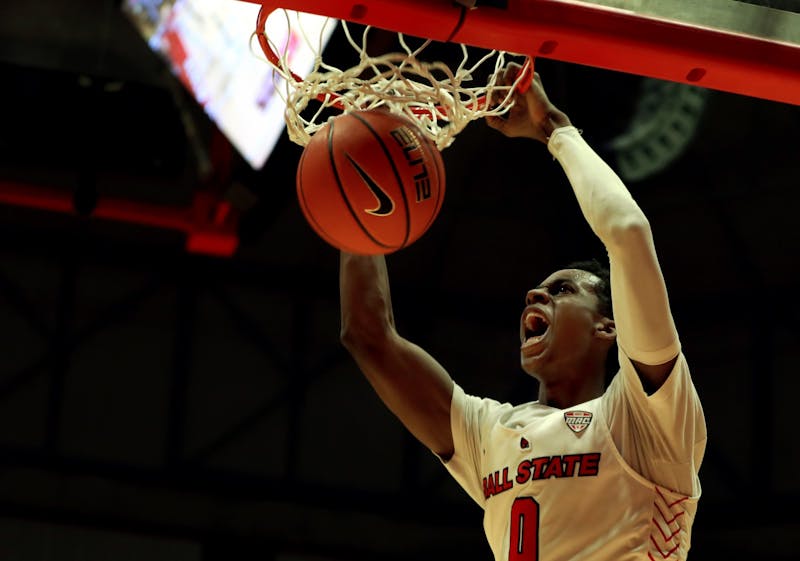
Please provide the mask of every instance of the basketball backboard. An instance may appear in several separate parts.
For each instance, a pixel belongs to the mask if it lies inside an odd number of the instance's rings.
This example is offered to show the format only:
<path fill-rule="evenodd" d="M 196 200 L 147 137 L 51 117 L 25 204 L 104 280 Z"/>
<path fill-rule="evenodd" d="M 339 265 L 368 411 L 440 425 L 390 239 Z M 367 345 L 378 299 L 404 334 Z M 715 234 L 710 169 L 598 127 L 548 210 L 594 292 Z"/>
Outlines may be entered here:
<path fill-rule="evenodd" d="M 800 1 L 679 0 L 488 0 L 458 4 L 450 0 L 363 0 L 357 3 L 322 0 L 244 0 L 264 5 L 265 10 L 288 8 L 371 25 L 416 36 L 580 64 L 800 105 Z"/>
<path fill-rule="evenodd" d="M 692 25 L 753 36 L 774 41 L 788 43 L 796 45 L 800 44 L 800 28 L 798 16 L 800 12 L 800 0 L 705 0 L 701 3 L 684 0 L 582 0 L 582 2 L 608 8 L 629 11 L 639 15 L 677 21 L 687 25 Z"/>

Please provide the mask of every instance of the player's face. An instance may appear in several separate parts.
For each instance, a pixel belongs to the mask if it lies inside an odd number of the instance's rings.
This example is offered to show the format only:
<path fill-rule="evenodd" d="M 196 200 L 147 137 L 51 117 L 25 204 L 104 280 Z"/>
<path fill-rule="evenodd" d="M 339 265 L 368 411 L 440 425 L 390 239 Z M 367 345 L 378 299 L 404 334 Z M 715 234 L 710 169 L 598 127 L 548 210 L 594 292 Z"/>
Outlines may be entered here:
<path fill-rule="evenodd" d="M 597 287 L 601 281 L 596 275 L 579 269 L 565 269 L 553 273 L 538 286 L 527 293 L 525 307 L 520 320 L 521 364 L 524 371 L 539 378 L 549 372 L 575 371 L 581 360 L 588 357 L 596 338 L 597 329 L 603 318 L 598 309 Z"/>

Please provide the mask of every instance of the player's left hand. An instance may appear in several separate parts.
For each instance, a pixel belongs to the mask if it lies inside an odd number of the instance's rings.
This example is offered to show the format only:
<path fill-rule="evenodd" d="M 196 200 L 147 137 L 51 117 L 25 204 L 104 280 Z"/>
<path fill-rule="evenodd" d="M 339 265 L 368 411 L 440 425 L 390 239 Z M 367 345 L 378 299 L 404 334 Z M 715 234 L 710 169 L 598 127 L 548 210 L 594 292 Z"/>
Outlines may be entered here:
<path fill-rule="evenodd" d="M 572 125 L 567 115 L 556 107 L 549 99 L 545 91 L 539 73 L 534 73 L 529 87 L 522 94 L 517 90 L 513 91 L 514 103 L 510 110 L 503 116 L 486 116 L 486 121 L 489 126 L 509 137 L 527 137 L 546 143 L 555 128 Z M 503 85 L 512 86 L 522 70 L 522 66 L 516 63 L 509 63 L 499 81 Z"/>

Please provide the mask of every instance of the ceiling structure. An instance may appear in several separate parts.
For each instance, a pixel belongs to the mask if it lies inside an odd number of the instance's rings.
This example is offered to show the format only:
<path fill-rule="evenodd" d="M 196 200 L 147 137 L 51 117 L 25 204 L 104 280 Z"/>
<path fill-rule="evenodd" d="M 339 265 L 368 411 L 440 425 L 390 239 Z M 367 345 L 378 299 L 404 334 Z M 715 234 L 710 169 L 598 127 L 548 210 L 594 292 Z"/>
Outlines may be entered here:
<path fill-rule="evenodd" d="M 283 137 L 263 170 L 253 170 L 236 154 L 126 20 L 116 0 L 34 1 L 0 6 L 0 62 L 3 74 L 0 185 L 72 203 L 75 212 L 55 212 L 0 204 L 0 330 L 5 347 L 0 359 L 0 531 L 0 550 L 34 559 L 244 559 L 489 559 L 478 508 L 384 408 L 338 343 L 337 254 L 306 226 L 294 197 L 294 174 L 301 150 Z M 797 106 L 542 59 L 536 63 L 552 99 L 567 111 L 592 145 L 622 174 L 650 220 L 682 342 L 705 408 L 710 440 L 701 475 L 704 493 L 694 531 L 692 556 L 784 560 L 796 558 L 799 447 L 794 430 L 798 348 L 800 245 L 795 216 L 800 200 L 800 110 Z M 518 402 L 533 396 L 536 386 L 519 371 L 516 340 L 519 309 L 525 289 L 568 261 L 604 253 L 583 220 L 559 166 L 538 143 L 504 138 L 476 121 L 443 154 L 448 175 L 445 207 L 423 239 L 389 258 L 397 322 L 403 334 L 427 348 L 468 392 Z M 224 240 L 234 231 L 238 246 L 230 258 L 189 251 L 182 230 L 109 219 L 96 214 L 119 200 L 137 203 L 144 213 L 198 211 Z M 647 131 L 686 122 L 686 133 L 656 165 L 632 167 L 631 152 L 653 152 Z"/>

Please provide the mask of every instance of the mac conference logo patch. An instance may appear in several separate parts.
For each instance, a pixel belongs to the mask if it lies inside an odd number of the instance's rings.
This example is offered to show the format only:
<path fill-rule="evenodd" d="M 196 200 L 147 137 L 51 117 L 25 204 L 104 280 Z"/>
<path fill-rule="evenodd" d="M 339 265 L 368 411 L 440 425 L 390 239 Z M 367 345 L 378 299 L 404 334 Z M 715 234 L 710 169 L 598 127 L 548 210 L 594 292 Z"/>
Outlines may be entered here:
<path fill-rule="evenodd" d="M 593 416 L 592 412 L 576 410 L 577 411 L 568 411 L 564 413 L 564 420 L 568 427 L 575 433 L 580 433 L 586 429 L 591 422 Z"/>

